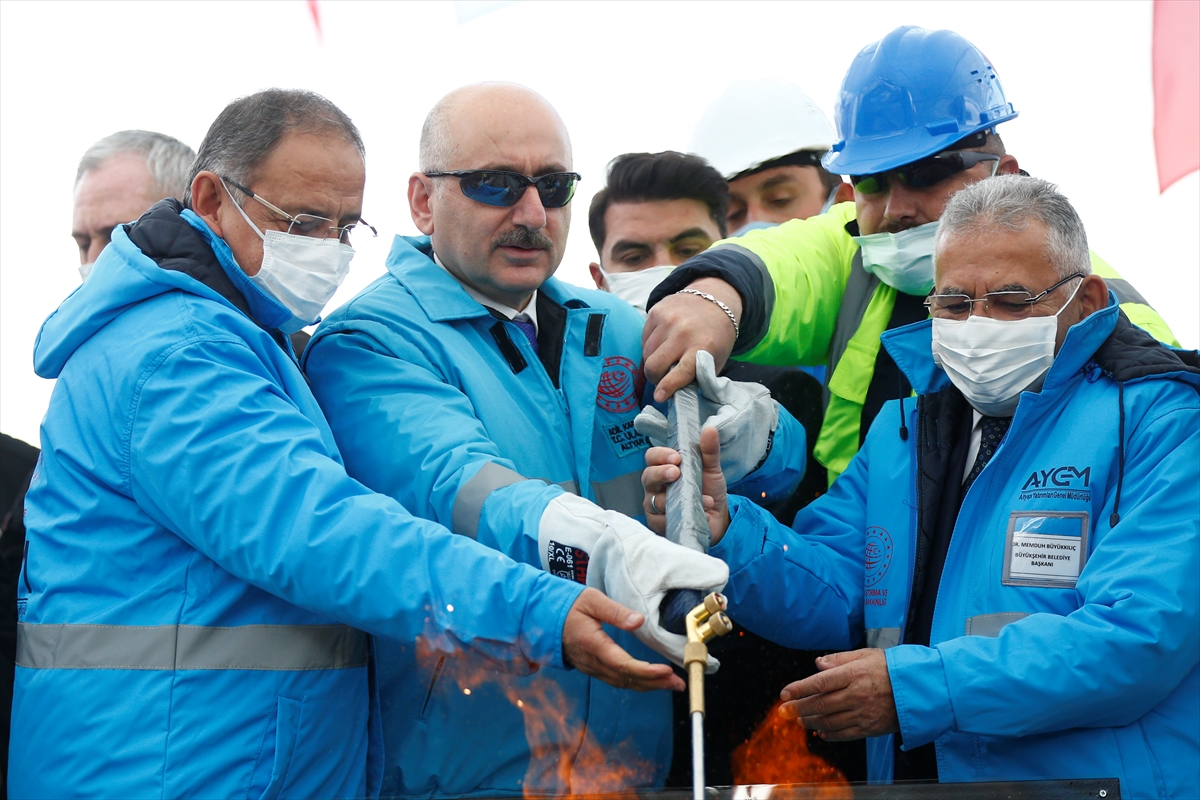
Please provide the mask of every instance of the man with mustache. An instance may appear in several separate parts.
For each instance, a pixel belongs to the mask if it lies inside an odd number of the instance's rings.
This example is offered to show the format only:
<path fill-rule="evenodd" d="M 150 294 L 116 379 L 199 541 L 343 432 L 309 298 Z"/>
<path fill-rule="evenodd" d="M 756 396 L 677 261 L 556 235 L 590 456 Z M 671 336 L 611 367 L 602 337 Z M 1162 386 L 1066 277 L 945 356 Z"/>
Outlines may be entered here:
<path fill-rule="evenodd" d="M 461 87 L 435 104 L 422 129 L 419 171 L 408 180 L 412 216 L 423 237 L 396 237 L 384 276 L 322 324 L 305 354 L 304 366 L 353 476 L 423 516 L 520 560 L 596 588 L 648 615 L 636 638 L 615 635 L 637 658 L 661 661 L 649 647 L 679 662 L 684 638 L 661 629 L 657 608 L 671 588 L 716 589 L 726 582 L 725 565 L 656 536 L 641 524 L 640 470 L 648 441 L 633 428 L 645 391 L 640 366 L 642 317 L 612 294 L 573 287 L 552 277 L 563 255 L 576 181 L 569 137 L 560 116 L 542 97 L 520 85 L 491 83 Z M 404 643 L 377 639 L 385 745 L 384 793 L 403 796 L 489 795 L 540 792 L 562 794 L 616 787 L 599 783 L 614 761 L 630 768 L 621 786 L 660 786 L 671 755 L 671 698 L 665 690 L 642 695 L 601 685 L 576 671 L 548 670 L 533 676 L 504 675 L 477 656 L 425 658 Z M 778 456 L 795 446 L 799 426 L 783 413 L 771 448 L 764 437 L 757 452 L 745 451 L 741 473 L 779 476 Z"/>

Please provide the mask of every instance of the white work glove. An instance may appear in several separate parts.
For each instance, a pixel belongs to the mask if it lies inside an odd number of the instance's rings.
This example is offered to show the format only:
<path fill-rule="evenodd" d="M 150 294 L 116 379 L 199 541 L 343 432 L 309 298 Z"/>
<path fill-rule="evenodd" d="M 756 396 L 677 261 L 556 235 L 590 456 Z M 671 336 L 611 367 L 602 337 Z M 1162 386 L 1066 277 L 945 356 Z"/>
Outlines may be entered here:
<path fill-rule="evenodd" d="M 777 405 L 763 385 L 750 382 L 739 382 L 717 375 L 712 355 L 702 350 L 696 354 L 696 380 L 699 387 L 702 427 L 715 427 L 718 431 L 721 448 L 721 468 L 728 484 L 736 485 L 766 460 L 779 419 Z M 652 407 L 647 405 L 635 419 L 635 429 L 657 446 L 666 446 L 668 435 L 668 418 Z"/>
<path fill-rule="evenodd" d="M 543 568 L 550 573 L 599 589 L 611 598 L 646 617 L 644 624 L 634 632 L 638 639 L 681 667 L 686 637 L 668 632 L 660 626 L 659 607 L 667 592 L 676 588 L 697 589 L 704 595 L 723 589 L 729 577 L 728 566 L 720 560 L 669 542 L 634 520 L 617 512 L 606 510 L 583 498 L 569 494 L 562 494 L 549 503 L 539 522 L 539 543 Z M 709 655 L 706 671 L 711 674 L 717 670 L 719 662 Z"/>

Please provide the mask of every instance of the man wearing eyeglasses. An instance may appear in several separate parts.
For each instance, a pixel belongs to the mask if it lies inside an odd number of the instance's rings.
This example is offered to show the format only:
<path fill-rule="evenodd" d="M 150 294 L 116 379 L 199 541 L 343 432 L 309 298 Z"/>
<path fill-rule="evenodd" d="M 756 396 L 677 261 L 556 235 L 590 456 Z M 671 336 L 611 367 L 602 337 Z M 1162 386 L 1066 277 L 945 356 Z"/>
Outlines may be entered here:
<path fill-rule="evenodd" d="M 818 658 L 819 674 L 783 687 L 783 713 L 832 741 L 867 737 L 870 779 L 950 782 L 1118 777 L 1122 797 L 1171 798 L 1191 795 L 1200 763 L 1200 598 L 1195 587 L 1200 565 L 1200 353 L 1167 348 L 1130 322 L 1103 278 L 1092 272 L 1084 227 L 1068 201 L 1049 183 L 1025 176 L 1005 176 L 963 188 L 947 205 L 934 242 L 936 285 L 926 302 L 933 318 L 884 333 L 884 344 L 919 396 L 887 402 L 848 469 L 827 494 L 802 510 L 789 530 L 747 500 L 725 497 L 718 470 L 707 470 L 715 554 L 730 563 L 730 614 L 750 629 L 792 647 L 865 648 Z M 653 497 L 678 475 L 677 453 L 651 449 L 644 484 Z M 702 441 L 706 462 L 720 459 L 712 436 Z"/>
<path fill-rule="evenodd" d="M 639 362 L 642 320 L 636 309 L 607 293 L 573 287 L 554 278 L 565 244 L 576 182 L 568 133 L 557 113 L 541 96 L 519 85 L 491 83 L 459 88 L 434 105 L 421 132 L 420 170 L 408 180 L 412 219 L 425 236 L 395 239 L 384 276 L 321 324 L 302 362 L 353 475 L 425 517 L 520 560 L 597 588 L 647 615 L 637 639 L 620 633 L 617 640 L 641 658 L 656 659 L 655 651 L 680 662 L 684 638 L 659 627 L 659 605 L 670 588 L 716 589 L 725 582 L 724 564 L 659 538 L 641 524 L 641 470 L 648 441 L 633 428 L 645 394 Z M 671 760 L 671 698 L 665 691 L 642 696 L 610 688 L 577 673 L 549 669 L 533 676 L 505 676 L 479 658 L 428 656 L 378 638 L 386 754 L 385 793 L 407 796 L 538 793 L 561 794 L 662 784 Z M 773 449 L 766 438 L 742 446 L 734 481 L 751 473 L 780 476 L 773 460 L 804 447 L 781 415 Z M 776 413 L 764 390 L 753 408 Z M 613 762 L 626 765 L 623 775 L 611 775 Z"/>
<path fill-rule="evenodd" d="M 821 162 L 830 172 L 851 175 L 856 203 L 835 205 L 828 213 L 720 243 L 680 266 L 652 292 L 646 335 L 646 373 L 657 382 L 656 399 L 663 400 L 693 378 L 695 351 L 706 350 L 721 364 L 727 356 L 763 365 L 826 365 L 826 411 L 813 454 L 827 468 L 830 484 L 846 468 L 883 403 L 911 392 L 905 377 L 879 343 L 881 333 L 928 316 L 922 302 L 932 286 L 931 243 L 946 201 L 961 188 L 991 176 L 1020 172 L 1016 158 L 1006 153 L 995 126 L 1017 117 L 990 62 L 976 47 L 956 33 L 902 26 L 858 53 L 844 80 L 836 115 L 840 138 Z M 1175 343 L 1169 328 L 1129 283 L 1093 254 L 1093 269 L 1108 280 L 1130 319 L 1163 341 Z M 704 292 L 733 310 L 739 325 L 736 333 L 719 307 L 685 288 Z"/>
<path fill-rule="evenodd" d="M 650 690 L 679 685 L 668 666 L 634 661 L 603 632 L 602 622 L 628 631 L 641 619 L 599 593 L 507 558 L 421 518 L 350 478 L 286 335 L 316 321 L 354 254 L 349 242 L 369 227 L 361 219 L 365 166 L 362 139 L 347 115 L 311 91 L 261 91 L 231 103 L 209 127 L 182 200 L 161 200 L 134 223 L 117 226 L 88 279 L 43 325 L 34 355 L 39 376 L 58 379 L 41 430 L 42 451 L 25 502 L 26 545 L 18 591 L 18 631 L 9 786 L 13 796 L 377 797 L 380 743 L 369 631 L 445 654 L 468 647 L 518 669 L 571 665 L 624 686 Z"/>

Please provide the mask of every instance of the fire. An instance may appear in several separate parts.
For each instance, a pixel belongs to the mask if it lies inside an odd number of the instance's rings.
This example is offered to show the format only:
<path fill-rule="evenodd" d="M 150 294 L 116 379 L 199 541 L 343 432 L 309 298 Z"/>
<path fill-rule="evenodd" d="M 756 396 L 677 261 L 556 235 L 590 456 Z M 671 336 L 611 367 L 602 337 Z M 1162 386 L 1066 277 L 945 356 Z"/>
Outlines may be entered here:
<path fill-rule="evenodd" d="M 842 773 L 819 757 L 807 751 L 807 730 L 796 720 L 782 718 L 778 712 L 780 703 L 776 703 L 750 737 L 733 752 L 732 761 L 734 780 L 737 785 L 766 784 L 830 784 L 827 791 L 822 791 L 818 796 L 823 799 L 850 798 L 849 784 Z"/>
<path fill-rule="evenodd" d="M 501 676 L 489 674 L 489 680 L 501 679 L 506 698 L 523 713 L 526 736 L 532 755 L 523 785 L 525 798 L 544 798 L 547 787 L 568 786 L 572 795 L 585 794 L 592 795 L 649 786 L 654 779 L 656 764 L 640 758 L 632 742 L 624 742 L 612 747 L 600 747 L 589 731 L 585 731 L 582 742 L 576 746 L 577 734 L 572 734 L 564 719 L 571 704 L 556 684 L 542 684 L 546 689 L 540 694 L 531 694 L 528 687 L 523 687 L 519 695 L 512 684 Z"/>
<path fill-rule="evenodd" d="M 470 696 L 486 686 L 498 688 L 512 705 L 521 712 L 531 756 L 522 784 L 524 797 L 543 799 L 561 793 L 562 787 L 569 787 L 569 793 L 595 795 L 652 786 L 660 766 L 641 757 L 632 741 L 602 747 L 588 729 L 584 731 L 581 742 L 577 726 L 567 724 L 575 705 L 557 684 L 547 681 L 540 682 L 534 686 L 518 680 L 516 675 L 490 670 L 480 661 L 476 667 L 463 669 L 465 659 L 457 664 L 454 672 L 458 691 Z M 418 662 L 431 668 L 447 655 L 432 651 L 424 637 L 416 642 Z"/>

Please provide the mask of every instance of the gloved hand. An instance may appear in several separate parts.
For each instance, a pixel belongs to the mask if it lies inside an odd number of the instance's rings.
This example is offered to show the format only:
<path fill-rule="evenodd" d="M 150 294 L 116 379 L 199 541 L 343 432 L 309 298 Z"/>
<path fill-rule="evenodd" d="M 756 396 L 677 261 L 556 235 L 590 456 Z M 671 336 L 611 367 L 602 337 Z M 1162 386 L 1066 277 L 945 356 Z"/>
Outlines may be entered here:
<path fill-rule="evenodd" d="M 715 427 L 718 431 L 721 448 L 721 468 L 728 484 L 737 484 L 764 462 L 769 452 L 779 418 L 776 404 L 765 387 L 755 383 L 735 381 L 717 376 L 713 356 L 702 349 L 696 356 L 696 380 L 700 390 L 702 427 Z M 635 429 L 657 446 L 667 446 L 668 421 L 664 415 L 648 405 L 635 419 Z"/>
<path fill-rule="evenodd" d="M 686 637 L 666 631 L 660 626 L 659 607 L 668 590 L 679 588 L 699 589 L 703 594 L 722 590 L 729 578 L 728 566 L 722 561 L 669 542 L 630 518 L 616 512 L 602 509 L 590 501 L 571 494 L 562 494 L 549 503 L 539 522 L 539 543 L 543 568 L 549 572 L 603 591 L 608 597 L 645 616 L 645 623 L 634 632 L 638 639 L 681 667 Z M 706 671 L 711 674 L 719 668 L 719 662 L 709 655 Z"/>

